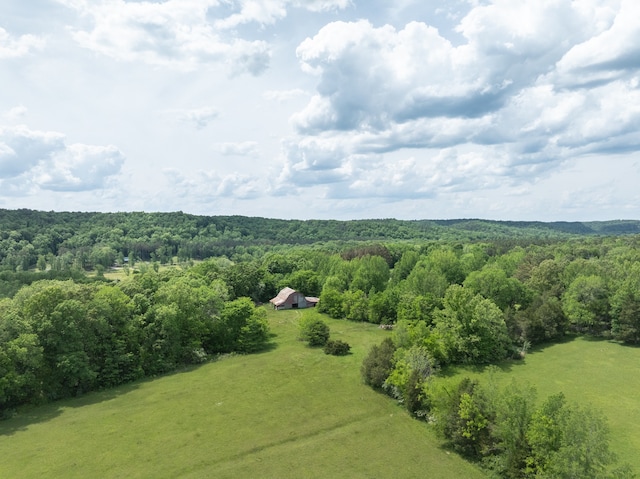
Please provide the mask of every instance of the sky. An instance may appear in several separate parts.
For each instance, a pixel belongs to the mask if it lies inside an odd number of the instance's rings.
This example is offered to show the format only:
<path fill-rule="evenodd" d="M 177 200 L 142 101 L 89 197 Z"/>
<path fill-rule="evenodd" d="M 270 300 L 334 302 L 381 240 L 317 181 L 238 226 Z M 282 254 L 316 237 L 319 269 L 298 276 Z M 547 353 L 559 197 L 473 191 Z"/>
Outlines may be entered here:
<path fill-rule="evenodd" d="M 503 220 L 578 221 L 640 218 L 640 4 L 639 0 L 92 0 L 0 0 L 0 208 L 69 211 L 180 211 L 201 215 L 239 215 L 291 219 L 337 219 L 386 218 L 411 219 L 477 218 Z"/>

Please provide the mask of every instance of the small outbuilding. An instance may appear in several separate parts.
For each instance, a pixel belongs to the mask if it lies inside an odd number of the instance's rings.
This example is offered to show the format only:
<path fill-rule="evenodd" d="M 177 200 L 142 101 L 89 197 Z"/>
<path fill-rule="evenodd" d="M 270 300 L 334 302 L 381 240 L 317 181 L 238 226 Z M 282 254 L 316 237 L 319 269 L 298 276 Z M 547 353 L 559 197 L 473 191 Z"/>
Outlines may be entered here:
<path fill-rule="evenodd" d="M 315 297 L 308 297 L 297 291 L 291 288 L 287 287 L 280 291 L 276 297 L 270 300 L 276 310 L 293 309 L 299 309 L 313 307 L 317 305 L 319 299 Z"/>

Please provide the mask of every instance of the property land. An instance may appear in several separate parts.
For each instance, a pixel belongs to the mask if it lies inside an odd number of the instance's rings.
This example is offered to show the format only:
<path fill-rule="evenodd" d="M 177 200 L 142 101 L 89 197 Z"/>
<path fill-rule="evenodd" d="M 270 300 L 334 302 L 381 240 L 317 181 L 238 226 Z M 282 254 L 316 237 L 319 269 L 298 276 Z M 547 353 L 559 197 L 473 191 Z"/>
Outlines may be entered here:
<path fill-rule="evenodd" d="M 585 337 L 579 337 L 562 343 L 537 348 L 528 354 L 524 361 L 507 361 L 498 368 L 461 367 L 447 368 L 443 377 L 437 380 L 442 384 L 454 384 L 464 377 L 478 378 L 482 384 L 488 382 L 490 373 L 498 385 L 503 385 L 514 379 L 521 384 L 530 384 L 536 388 L 538 401 L 542 401 L 550 395 L 563 392 L 568 401 L 589 404 L 602 411 L 608 420 L 611 432 L 610 441 L 611 448 L 622 462 L 629 462 L 636 472 L 640 471 L 640 431 L 637 426 L 640 422 L 640 386 L 638 365 L 640 361 L 640 348 L 621 345 L 615 342 Z"/>
<path fill-rule="evenodd" d="M 350 342 L 353 354 L 345 357 L 328 356 L 297 341 L 297 321 L 302 311 L 269 311 L 269 318 L 274 336 L 271 350 L 255 355 L 235 356 L 170 375 L 37 408 L 0 424 L 0 477 L 22 478 L 41 477 L 211 478 L 266 477 L 280 478 L 329 477 L 369 478 L 380 477 L 480 478 L 485 476 L 479 469 L 442 448 L 439 441 L 425 424 L 410 418 L 394 401 L 366 387 L 360 379 L 360 364 L 371 345 L 379 343 L 389 333 L 369 324 L 327 319 L 333 338 Z"/>
<path fill-rule="evenodd" d="M 326 319 L 334 337 L 351 343 L 353 354 L 346 357 L 326 356 L 321 350 L 309 348 L 296 339 L 299 311 L 268 311 L 274 336 L 271 350 L 255 355 L 234 356 L 170 375 L 37 408 L 0 423 L 0 478 L 60 477 L 159 477 L 230 477 L 416 477 L 428 474 L 432 478 L 485 477 L 479 469 L 445 450 L 428 425 L 410 418 L 393 400 L 362 385 L 358 367 L 369 348 L 390 333 L 369 324 Z M 495 381 L 504 384 L 512 379 L 536 386 L 539 401 L 561 390 L 570 401 L 588 402 L 606 413 L 611 429 L 611 446 L 621 460 L 640 470 L 640 433 L 635 426 L 640 423 L 640 383 L 637 379 L 640 350 L 607 341 L 580 338 L 530 351 L 525 360 L 505 362 L 493 373 Z M 487 381 L 488 368 L 449 368 L 439 382 L 452 384 L 466 375 Z"/>

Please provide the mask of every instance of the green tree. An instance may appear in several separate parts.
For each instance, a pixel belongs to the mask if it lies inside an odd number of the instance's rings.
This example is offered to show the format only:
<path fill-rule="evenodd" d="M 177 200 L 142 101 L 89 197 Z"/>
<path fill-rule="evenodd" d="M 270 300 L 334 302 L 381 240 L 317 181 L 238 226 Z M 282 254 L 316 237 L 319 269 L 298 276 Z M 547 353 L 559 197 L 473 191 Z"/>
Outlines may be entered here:
<path fill-rule="evenodd" d="M 561 301 L 555 296 L 550 293 L 547 293 L 534 299 L 532 303 L 526 309 L 517 311 L 515 318 L 518 330 L 517 334 L 512 334 L 512 338 L 522 341 L 528 340 L 532 343 L 540 343 L 548 341 L 560 339 L 564 336 L 569 328 L 569 322 L 563 310 Z"/>
<path fill-rule="evenodd" d="M 594 275 L 578 275 L 571 283 L 564 294 L 562 298 L 563 309 L 571 324 L 579 330 L 591 332 L 600 332 L 609 324 L 609 297 L 606 283 L 602 277 Z"/>
<path fill-rule="evenodd" d="M 530 455 L 526 458 L 527 465 L 525 471 L 534 477 L 545 477 L 547 467 L 547 463 L 551 454 L 556 452 L 561 447 L 563 414 L 566 401 L 564 395 L 561 393 L 548 397 L 541 406 L 534 411 L 528 428 L 526 433 L 527 441 L 530 447 Z"/>
<path fill-rule="evenodd" d="M 94 295 L 89 304 L 89 312 L 92 328 L 96 337 L 96 345 L 91 355 L 91 360 L 93 367 L 98 373 L 97 382 L 99 387 L 110 387 L 137 379 L 143 376 L 141 361 L 141 332 L 133 318 L 134 310 L 134 302 L 118 288 L 113 286 L 106 286 L 99 289 Z"/>
<path fill-rule="evenodd" d="M 459 285 L 452 285 L 446 292 L 443 302 L 444 308 L 435 312 L 434 317 L 435 331 L 441 340 L 449 358 L 454 362 L 477 363 L 487 363 L 504 359 L 507 355 L 511 345 L 502 311 L 491 301 Z"/>
<path fill-rule="evenodd" d="M 603 415 L 589 406 L 568 404 L 562 394 L 551 396 L 534 412 L 527 433 L 527 437 L 531 452 L 528 458 L 526 471 L 532 476 L 559 479 L 631 478 L 635 476 L 628 465 L 619 465 L 615 456 L 609 448 L 609 431 L 607 423 Z"/>
<path fill-rule="evenodd" d="M 535 406 L 536 390 L 531 387 L 523 387 L 513 381 L 499 393 L 495 406 L 495 423 L 492 434 L 496 439 L 499 459 L 498 464 L 501 477 L 516 478 L 522 477 L 530 452 L 530 447 L 527 436 Z"/>
<path fill-rule="evenodd" d="M 390 274 L 390 280 L 392 284 L 397 284 L 401 281 L 407 278 L 417 263 L 420 257 L 418 252 L 414 250 L 407 250 L 402 255 L 399 261 L 396 262 Z"/>
<path fill-rule="evenodd" d="M 393 358 L 396 349 L 391 338 L 385 338 L 380 345 L 376 345 L 372 346 L 361 367 L 361 374 L 365 383 L 366 384 L 376 389 L 381 389 L 393 368 Z"/>
<path fill-rule="evenodd" d="M 471 458 L 479 459 L 490 450 L 491 442 L 490 429 L 491 417 L 484 398 L 477 381 L 473 381 L 468 378 L 463 378 L 455 390 L 450 392 L 446 391 L 440 395 L 435 412 L 437 429 L 455 450 Z"/>
<path fill-rule="evenodd" d="M 321 284 L 319 275 L 315 271 L 309 270 L 298 270 L 285 277 L 280 284 L 281 287 L 290 287 L 301 292 L 307 296 L 318 296 L 321 292 Z"/>
<path fill-rule="evenodd" d="M 369 310 L 368 315 L 368 321 L 375 324 L 388 324 L 395 323 L 397 316 L 397 305 L 398 307 L 400 293 L 397 288 L 391 287 L 382 292 L 377 292 L 369 295 L 368 302 L 368 306 Z"/>
<path fill-rule="evenodd" d="M 385 259 L 380 256 L 367 256 L 352 261 L 357 261 L 357 266 L 350 287 L 351 290 L 359 290 L 367 292 L 381 292 L 386 289 L 390 275 L 389 265 Z"/>
<path fill-rule="evenodd" d="M 437 298 L 443 297 L 449 283 L 444 273 L 426 261 L 423 260 L 418 262 L 406 279 L 405 284 L 407 291 L 418 295 L 432 295 Z"/>
<path fill-rule="evenodd" d="M 494 264 L 491 264 L 478 271 L 471 272 L 464 282 L 464 286 L 469 288 L 475 292 L 480 294 L 484 297 L 491 300 L 504 311 L 507 307 L 522 306 L 527 306 L 529 293 L 528 295 L 524 285 L 514 278 L 508 277 L 503 269 Z"/>
<path fill-rule="evenodd" d="M 627 276 L 621 281 L 611 299 L 612 333 L 615 339 L 628 343 L 635 344 L 640 343 L 640 263 L 633 263 L 627 266 Z"/>
<path fill-rule="evenodd" d="M 0 301 L 0 419 L 7 410 L 25 403 L 35 401 L 41 393 L 41 382 L 43 363 L 43 349 L 40 344 L 39 339 L 28 322 L 19 317 L 10 300 Z"/>
<path fill-rule="evenodd" d="M 324 346 L 330 338 L 330 329 L 329 327 L 319 314 L 313 311 L 305 311 L 299 321 L 299 338 L 303 341 L 307 342 L 309 346 Z"/>
<path fill-rule="evenodd" d="M 433 314 L 435 310 L 441 306 L 441 300 L 430 293 L 423 295 L 416 295 L 409 293 L 403 293 L 397 301 L 397 321 L 424 321 L 427 325 L 431 325 L 433 321 Z"/>
<path fill-rule="evenodd" d="M 349 291 L 345 291 L 342 295 L 342 308 L 345 319 L 353 321 L 368 321 L 369 317 L 368 299 L 363 291 L 359 290 L 351 290 Z"/>
<path fill-rule="evenodd" d="M 320 312 L 328 314 L 331 318 L 339 319 L 344 317 L 343 302 L 343 295 L 340 291 L 325 284 L 319 299 L 318 309 Z"/>
<path fill-rule="evenodd" d="M 393 361 L 393 368 L 385 382 L 384 387 L 392 396 L 402 401 L 409 412 L 414 415 L 425 415 L 430 408 L 430 399 L 426 393 L 424 387 L 429 378 L 435 375 L 439 368 L 437 362 L 426 347 L 419 345 L 415 345 L 409 348 L 401 348 L 396 350 Z"/>
<path fill-rule="evenodd" d="M 440 272 L 444 277 L 448 284 L 462 284 L 465 278 L 465 274 L 459 257 L 451 248 L 445 247 L 432 250 L 427 256 L 426 262 L 429 266 L 429 269 Z"/>
<path fill-rule="evenodd" d="M 547 477 L 554 478 L 596 479 L 609 476 L 608 471 L 609 466 L 615 463 L 615 455 L 609 450 L 609 432 L 607 424 L 603 416 L 591 408 L 583 406 L 565 406 L 561 422 L 562 426 L 559 448 L 548 455 L 545 469 Z"/>
<path fill-rule="evenodd" d="M 38 256 L 37 265 L 36 265 L 39 271 L 45 271 L 47 267 L 47 264 L 46 257 L 42 254 Z"/>
<path fill-rule="evenodd" d="M 236 299 L 242 297 L 248 297 L 256 301 L 266 301 L 271 298 L 263 297 L 264 287 L 263 281 L 264 271 L 256 262 L 243 262 L 233 264 L 229 266 L 222 271 L 222 278 L 229 288 L 231 299 Z"/>
<path fill-rule="evenodd" d="M 219 318 L 215 322 L 212 335 L 213 352 L 230 352 L 234 351 L 247 352 L 257 351 L 265 346 L 268 341 L 269 332 L 264 311 L 259 312 L 250 299 L 245 297 L 225 303 Z"/>

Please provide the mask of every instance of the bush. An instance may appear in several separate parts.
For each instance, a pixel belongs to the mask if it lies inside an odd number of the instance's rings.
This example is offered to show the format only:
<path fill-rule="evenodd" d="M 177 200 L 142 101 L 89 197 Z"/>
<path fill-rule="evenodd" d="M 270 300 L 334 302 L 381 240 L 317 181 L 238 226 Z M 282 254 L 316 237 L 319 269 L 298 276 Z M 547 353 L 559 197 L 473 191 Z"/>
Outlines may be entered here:
<path fill-rule="evenodd" d="M 323 350 L 325 354 L 329 354 L 339 356 L 341 356 L 349 354 L 351 348 L 349 344 L 343 341 L 339 340 L 329 340 L 325 345 Z"/>
<path fill-rule="evenodd" d="M 393 367 L 392 359 L 396 349 L 390 337 L 385 339 L 380 345 L 374 345 L 371 349 L 368 355 L 363 362 L 361 369 L 361 373 L 365 383 L 370 386 L 377 389 L 381 389 L 383 385 L 390 373 Z"/>
<path fill-rule="evenodd" d="M 330 334 L 329 326 L 325 323 L 317 313 L 310 313 L 302 316 L 299 325 L 300 329 L 299 338 L 302 340 L 307 342 L 309 346 L 324 346 L 328 341 Z"/>

